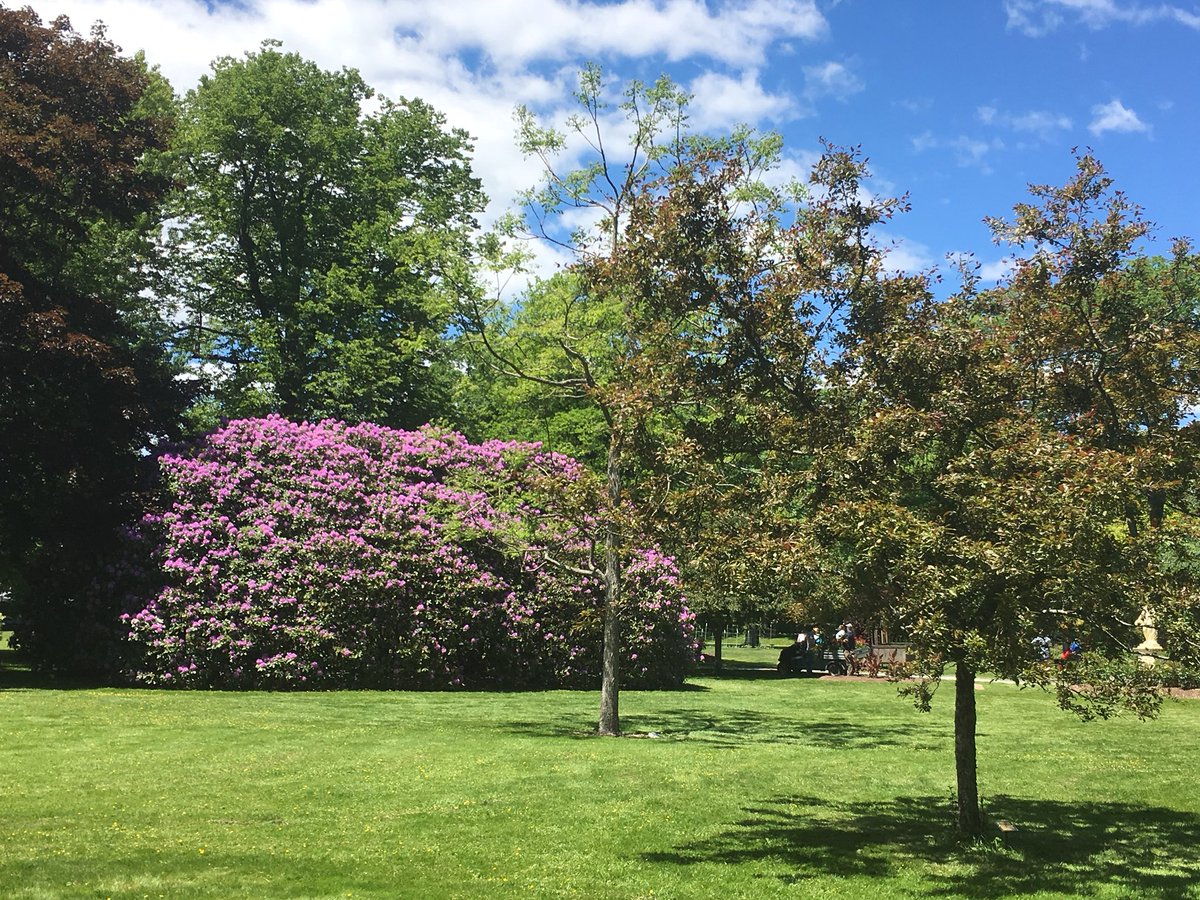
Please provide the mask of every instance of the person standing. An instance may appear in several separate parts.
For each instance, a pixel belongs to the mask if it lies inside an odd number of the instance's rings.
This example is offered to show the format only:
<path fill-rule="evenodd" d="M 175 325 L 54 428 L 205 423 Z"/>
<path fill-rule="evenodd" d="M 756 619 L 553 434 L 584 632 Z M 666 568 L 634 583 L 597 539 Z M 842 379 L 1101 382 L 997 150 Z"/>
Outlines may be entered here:
<path fill-rule="evenodd" d="M 1048 661 L 1050 657 L 1051 643 L 1050 637 L 1044 635 L 1040 635 L 1032 639 L 1032 644 L 1039 660 L 1044 661 Z"/>

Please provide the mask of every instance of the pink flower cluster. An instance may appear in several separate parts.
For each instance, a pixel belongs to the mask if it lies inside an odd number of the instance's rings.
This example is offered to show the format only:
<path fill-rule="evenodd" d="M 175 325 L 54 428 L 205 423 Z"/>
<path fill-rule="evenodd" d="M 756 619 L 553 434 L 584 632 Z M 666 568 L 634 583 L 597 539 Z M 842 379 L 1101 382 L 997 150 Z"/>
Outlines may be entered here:
<path fill-rule="evenodd" d="M 141 683 L 193 687 L 250 688 L 592 686 L 600 670 L 602 589 L 598 579 L 566 573 L 584 561 L 584 536 L 559 518 L 542 515 L 556 486 L 568 486 L 582 474 L 578 463 L 530 444 L 507 442 L 468 443 L 461 435 L 428 428 L 413 432 L 330 421 L 309 425 L 273 418 L 233 421 L 188 452 L 162 457 L 168 499 L 162 511 L 143 522 L 143 535 L 159 541 L 149 599 L 124 617 L 134 658 L 131 675 Z M 627 568 L 623 625 L 626 685 L 663 686 L 681 682 L 697 656 L 693 619 L 681 593 L 674 561 L 651 549 L 635 553 Z"/>

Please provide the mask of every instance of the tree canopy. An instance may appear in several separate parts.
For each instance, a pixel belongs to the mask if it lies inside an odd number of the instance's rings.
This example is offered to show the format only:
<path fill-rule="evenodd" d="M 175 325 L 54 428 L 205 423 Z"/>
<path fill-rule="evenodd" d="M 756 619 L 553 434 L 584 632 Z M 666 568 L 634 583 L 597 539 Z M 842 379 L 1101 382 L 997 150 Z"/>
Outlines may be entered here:
<path fill-rule="evenodd" d="M 830 148 L 812 171 L 810 199 L 796 207 L 739 205 L 737 158 L 717 159 L 675 174 L 665 191 L 643 194 L 619 252 L 601 278 L 641 299 L 646 316 L 702 326 L 674 363 L 644 372 L 646 378 L 686 376 L 687 390 L 717 401 L 733 394 L 767 435 L 769 484 L 806 558 L 803 578 L 815 601 L 830 611 L 894 627 L 910 642 L 909 690 L 925 706 L 948 665 L 955 667 L 960 829 L 977 835 L 982 827 L 975 775 L 974 676 L 982 671 L 1057 686 L 1060 703 L 1085 715 L 1108 715 L 1120 705 L 1151 715 L 1157 701 L 1150 674 L 1132 659 L 1133 624 L 1152 595 L 1174 609 L 1153 545 L 1138 539 L 1137 522 L 1161 520 L 1166 471 L 1187 442 L 1180 426 L 1195 403 L 1195 335 L 1184 277 L 1157 284 L 1176 303 L 1156 303 L 1141 289 L 1133 245 L 1142 227 L 1091 157 L 1079 157 L 1079 176 L 1062 188 L 1033 188 L 1038 204 L 1017 207 L 1017 225 L 1000 233 L 1038 243 L 1009 285 L 979 293 L 972 282 L 948 301 L 935 299 L 925 278 L 889 272 L 875 233 L 904 203 L 866 190 L 867 166 L 856 151 Z M 1087 663 L 1056 671 L 1041 662 L 1032 638 L 1050 634 L 1084 639 Z M 1174 270 L 1189 271 L 1185 247 L 1177 247 Z"/>
<path fill-rule="evenodd" d="M 295 419 L 328 417 L 410 427 L 447 415 L 452 377 L 444 336 L 453 298 L 469 280 L 470 241 L 484 198 L 469 163 L 470 141 L 464 132 L 446 127 L 444 117 L 423 101 L 379 98 L 355 70 L 327 71 L 270 41 L 242 58 L 220 58 L 183 101 L 177 152 L 185 187 L 178 204 L 179 225 L 172 237 L 171 252 L 180 262 L 178 292 L 187 328 L 179 341 L 213 383 L 216 410 L 226 415 L 275 411 Z"/>
<path fill-rule="evenodd" d="M 512 311 L 504 297 L 478 295 L 462 308 L 461 322 L 475 345 L 478 364 L 492 367 L 500 376 L 536 385 L 534 393 L 548 398 L 557 418 L 565 416 L 588 429 L 580 434 L 596 464 L 602 461 L 605 489 L 594 525 L 603 548 L 602 576 L 606 588 L 603 674 L 598 732 L 608 735 L 619 734 L 619 652 L 622 569 L 636 527 L 630 528 L 626 482 L 632 442 L 654 404 L 642 390 L 652 382 L 638 382 L 637 370 L 643 336 L 634 329 L 624 298 L 597 292 L 587 280 L 571 276 L 534 288 L 528 306 Z M 490 243 L 492 265 L 510 264 L 520 253 L 505 252 L 505 242 L 520 237 L 543 240 L 567 249 L 576 264 L 606 258 L 621 246 L 627 213 L 641 190 L 687 149 L 683 132 L 687 97 L 666 77 L 651 86 L 634 80 L 624 87 L 617 105 L 627 132 L 625 141 L 612 141 L 606 131 L 607 85 L 599 67 L 590 66 L 581 71 L 575 96 L 579 111 L 566 119 L 566 133 L 544 126 L 525 108 L 517 108 L 518 142 L 524 154 L 542 161 L 541 183 L 523 195 L 521 212 L 510 217 Z M 586 149 L 587 161 L 578 169 L 560 170 L 558 156 L 568 137 Z M 563 228 L 562 216 L 569 210 L 585 210 L 597 219 L 595 227 L 573 230 Z"/>
<path fill-rule="evenodd" d="M 14 605 L 5 617 L 17 643 L 43 661 L 70 665 L 94 628 L 111 628 L 112 599 L 95 590 L 99 561 L 116 536 L 117 527 L 137 515 L 149 446 L 174 432 L 182 400 L 141 290 L 146 285 L 136 265 L 146 252 L 160 201 L 172 184 L 159 163 L 173 129 L 168 89 L 140 59 L 124 58 L 99 27 L 85 39 L 62 17 L 45 26 L 32 11 L 0 8 L 0 302 L 0 518 L 0 580 L 12 584 Z"/>

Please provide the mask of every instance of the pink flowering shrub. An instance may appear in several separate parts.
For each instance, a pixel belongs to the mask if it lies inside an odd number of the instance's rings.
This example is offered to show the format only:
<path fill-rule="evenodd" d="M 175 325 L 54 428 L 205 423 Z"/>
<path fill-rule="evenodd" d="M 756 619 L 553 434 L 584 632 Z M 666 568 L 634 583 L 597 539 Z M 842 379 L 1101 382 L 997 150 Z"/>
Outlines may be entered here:
<path fill-rule="evenodd" d="M 586 545 L 579 530 L 543 513 L 548 490 L 580 479 L 579 464 L 530 444 L 493 442 L 473 446 L 459 435 L 430 428 L 408 433 L 372 425 L 298 424 L 272 417 L 231 422 L 191 451 L 161 458 L 168 496 L 161 514 L 147 517 L 143 534 L 159 541 L 149 599 L 124 616 L 132 649 L 131 675 L 140 683 L 194 687 L 249 688 L 594 686 L 600 671 L 602 589 L 598 578 L 566 573 L 582 567 Z M 624 685 L 664 686 L 680 683 L 697 656 L 692 613 L 685 606 L 673 560 L 651 550 L 635 553 L 626 574 Z"/>

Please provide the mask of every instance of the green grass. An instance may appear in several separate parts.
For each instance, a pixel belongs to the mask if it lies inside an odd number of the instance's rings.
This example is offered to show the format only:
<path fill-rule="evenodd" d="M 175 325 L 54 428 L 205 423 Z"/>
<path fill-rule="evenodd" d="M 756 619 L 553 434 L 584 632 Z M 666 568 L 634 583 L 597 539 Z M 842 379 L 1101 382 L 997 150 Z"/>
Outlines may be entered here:
<path fill-rule="evenodd" d="M 890 897 L 1200 897 L 1200 790 L 1195 779 L 1200 732 L 1200 702 L 1170 703 L 1159 721 L 1082 724 L 1055 710 L 1049 697 L 1003 684 L 980 688 L 980 781 L 990 815 L 1014 822 L 1020 830 L 977 846 L 959 846 L 952 833 L 951 692 L 937 698 L 933 714 L 919 715 L 887 683 L 775 678 L 757 669 L 773 666 L 777 650 L 738 648 L 726 678 L 699 677 L 687 691 L 622 694 L 623 727 L 661 737 L 593 738 L 597 694 L 583 692 L 423 694 L 404 693 L 246 694 L 45 688 L 20 671 L 0 670 L 0 779 L 0 897 L 585 897 L 589 898 Z"/>

